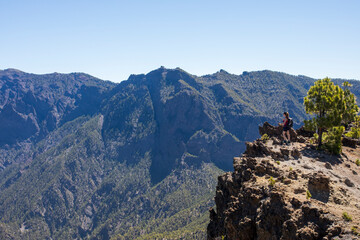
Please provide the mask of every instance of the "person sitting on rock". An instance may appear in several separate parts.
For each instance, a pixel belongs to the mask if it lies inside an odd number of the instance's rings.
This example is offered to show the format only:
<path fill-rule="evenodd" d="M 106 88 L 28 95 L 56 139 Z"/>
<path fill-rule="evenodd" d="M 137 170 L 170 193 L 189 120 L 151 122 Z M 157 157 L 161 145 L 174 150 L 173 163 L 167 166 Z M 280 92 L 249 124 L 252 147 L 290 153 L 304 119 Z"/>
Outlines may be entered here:
<path fill-rule="evenodd" d="M 280 123 L 281 126 L 283 126 L 283 139 L 284 137 L 283 144 L 291 145 L 290 144 L 290 133 L 291 125 L 292 120 L 290 119 L 288 111 L 283 113 L 284 116 L 283 123 Z"/>

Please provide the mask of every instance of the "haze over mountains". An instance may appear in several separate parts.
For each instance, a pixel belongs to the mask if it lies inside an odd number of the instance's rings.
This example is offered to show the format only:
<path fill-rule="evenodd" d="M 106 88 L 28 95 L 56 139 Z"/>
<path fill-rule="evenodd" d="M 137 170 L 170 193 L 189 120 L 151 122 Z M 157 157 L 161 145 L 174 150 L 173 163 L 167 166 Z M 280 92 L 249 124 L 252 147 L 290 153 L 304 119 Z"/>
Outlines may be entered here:
<path fill-rule="evenodd" d="M 152 239 L 156 237 L 180 237 L 194 239 L 204 237 L 208 220 L 208 208 L 214 205 L 213 199 L 218 174 L 232 169 L 232 158 L 245 150 L 245 141 L 252 141 L 258 137 L 258 125 L 266 121 L 275 124 L 281 120 L 282 112 L 289 111 L 297 127 L 306 116 L 302 103 L 303 98 L 315 79 L 269 71 L 245 72 L 241 75 L 234 75 L 222 70 L 216 73 L 199 77 L 178 69 L 167 69 L 162 67 L 144 75 L 131 75 L 129 79 L 118 84 L 101 80 L 83 73 L 35 75 L 11 69 L 0 72 L 0 237 L 6 239 L 40 238 L 67 239 L 85 238 L 108 239 L 113 236 L 122 239 Z M 350 81 L 353 85 L 351 90 L 356 96 L 360 97 L 360 82 Z M 341 84 L 344 80 L 338 79 L 334 82 Z"/>

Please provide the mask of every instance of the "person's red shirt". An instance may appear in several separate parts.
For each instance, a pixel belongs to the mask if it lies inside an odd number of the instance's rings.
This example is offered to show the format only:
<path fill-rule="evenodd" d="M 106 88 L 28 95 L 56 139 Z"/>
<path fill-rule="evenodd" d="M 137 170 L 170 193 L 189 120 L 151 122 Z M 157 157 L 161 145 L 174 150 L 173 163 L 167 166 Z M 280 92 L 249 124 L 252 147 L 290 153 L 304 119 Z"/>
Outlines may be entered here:
<path fill-rule="evenodd" d="M 285 118 L 284 120 L 283 118 L 283 123 L 284 125 L 282 126 L 287 127 L 289 123 L 289 119 Z"/>

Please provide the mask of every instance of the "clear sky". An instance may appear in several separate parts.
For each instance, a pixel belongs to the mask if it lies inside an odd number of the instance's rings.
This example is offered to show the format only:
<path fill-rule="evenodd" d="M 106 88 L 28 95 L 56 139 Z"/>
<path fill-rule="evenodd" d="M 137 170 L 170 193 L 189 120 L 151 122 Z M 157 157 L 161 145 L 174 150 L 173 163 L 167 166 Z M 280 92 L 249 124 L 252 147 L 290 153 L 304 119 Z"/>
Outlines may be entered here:
<path fill-rule="evenodd" d="M 100 78 L 117 82 L 127 79 L 130 74 L 146 73 L 163 65 L 169 68 L 179 67 L 193 74 L 200 75 L 216 72 L 221 69 L 240 75 L 243 71 L 262 70 L 266 69 L 321 78 L 325 76 L 360 79 L 360 0 L 304 0 L 300 1 L 280 0 L 215 1 L 211 0 L 51 0 L 0 0 L 0 69 L 15 68 L 28 72 L 38 73 L 61 72 L 85 72 Z"/>

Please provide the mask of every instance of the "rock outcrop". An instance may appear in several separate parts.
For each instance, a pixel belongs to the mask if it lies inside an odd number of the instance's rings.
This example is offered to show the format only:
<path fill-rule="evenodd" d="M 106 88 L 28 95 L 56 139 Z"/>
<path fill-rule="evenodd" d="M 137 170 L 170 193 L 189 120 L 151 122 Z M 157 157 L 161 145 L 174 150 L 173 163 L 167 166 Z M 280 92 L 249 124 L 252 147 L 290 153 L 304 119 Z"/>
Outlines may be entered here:
<path fill-rule="evenodd" d="M 259 126 L 259 131 L 260 135 L 262 135 L 266 134 L 270 137 L 274 137 L 279 138 L 282 136 L 283 128 L 284 127 L 278 126 L 273 126 L 267 122 L 266 122 L 262 125 L 264 126 Z M 290 130 L 290 135 L 291 141 L 296 141 L 297 139 L 297 133 L 292 127 Z"/>
<path fill-rule="evenodd" d="M 360 182 L 358 175 L 352 174 L 350 168 L 355 168 L 356 164 L 352 160 L 354 152 L 351 148 L 344 147 L 343 156 L 339 157 L 328 155 L 311 148 L 306 133 L 297 134 L 292 130 L 294 140 L 300 136 L 305 139 L 294 142 L 289 146 L 277 146 L 280 131 L 278 127 L 274 127 L 266 123 L 259 129 L 261 134 L 268 134 L 272 139 L 265 141 L 259 140 L 246 144 L 246 151 L 242 156 L 233 158 L 234 172 L 229 172 L 219 177 L 215 196 L 216 210 L 210 208 L 210 221 L 207 230 L 209 240 L 222 239 L 234 240 L 239 239 L 243 240 L 258 239 L 280 239 L 284 240 L 297 239 L 313 240 L 318 239 L 354 239 L 355 235 L 351 232 L 349 223 L 343 219 L 343 213 L 348 212 L 353 216 L 352 223 L 356 227 L 360 221 L 359 215 L 360 211 L 357 199 L 360 195 L 360 188 L 356 187 Z M 344 171 L 343 166 L 351 166 Z M 347 176 L 351 174 L 351 181 Z"/>

